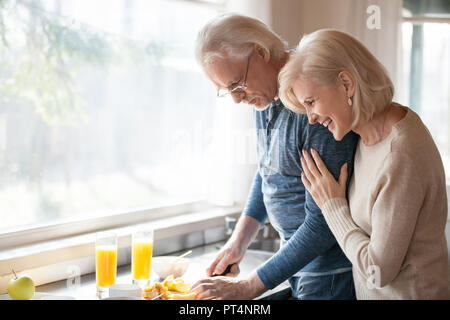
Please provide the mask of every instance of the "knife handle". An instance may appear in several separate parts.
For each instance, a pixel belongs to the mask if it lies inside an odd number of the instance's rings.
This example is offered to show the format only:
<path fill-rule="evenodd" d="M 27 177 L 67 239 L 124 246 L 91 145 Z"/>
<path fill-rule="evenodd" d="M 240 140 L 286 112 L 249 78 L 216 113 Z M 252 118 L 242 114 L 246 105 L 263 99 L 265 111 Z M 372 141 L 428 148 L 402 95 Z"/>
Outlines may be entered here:
<path fill-rule="evenodd" d="M 220 276 L 224 276 L 230 272 L 233 265 L 235 265 L 235 263 L 231 264 L 229 264 L 226 268 L 224 272 L 220 274 L 213 274 L 212 277 Z"/>

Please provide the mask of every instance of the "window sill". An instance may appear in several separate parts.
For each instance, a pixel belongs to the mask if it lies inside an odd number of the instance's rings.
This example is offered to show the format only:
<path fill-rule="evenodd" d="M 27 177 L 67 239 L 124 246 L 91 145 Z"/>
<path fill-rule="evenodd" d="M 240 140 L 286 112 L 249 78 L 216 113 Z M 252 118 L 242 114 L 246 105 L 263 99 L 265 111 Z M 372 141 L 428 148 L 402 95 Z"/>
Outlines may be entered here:
<path fill-rule="evenodd" d="M 47 241 L 40 243 L 0 251 L 0 294 L 6 293 L 8 282 L 12 276 L 11 268 L 17 273 L 26 273 L 32 277 L 36 286 L 69 278 L 72 275 L 81 275 L 94 272 L 95 268 L 95 258 L 93 253 L 95 246 L 95 231 L 81 235 Z M 210 209 L 167 218 L 162 218 L 148 222 L 139 224 L 139 226 L 148 226 L 154 229 L 154 255 L 158 255 L 181 250 L 188 247 L 192 247 L 225 239 L 225 216 L 239 216 L 242 210 L 242 204 L 237 206 Z M 118 238 L 118 266 L 130 264 L 131 233 L 135 224 L 108 230 L 117 232 Z M 171 239 L 177 238 L 182 240 L 179 245 Z"/>

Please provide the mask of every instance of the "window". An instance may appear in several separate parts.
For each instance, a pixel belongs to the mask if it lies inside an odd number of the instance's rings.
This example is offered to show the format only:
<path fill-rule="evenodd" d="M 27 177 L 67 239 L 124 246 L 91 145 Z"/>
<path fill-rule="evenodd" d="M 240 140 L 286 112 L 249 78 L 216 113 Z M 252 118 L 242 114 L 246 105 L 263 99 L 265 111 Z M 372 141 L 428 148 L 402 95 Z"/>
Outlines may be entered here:
<path fill-rule="evenodd" d="M 185 201 L 201 200 L 205 198 L 205 174 L 203 169 L 207 160 L 206 147 L 210 142 L 203 132 L 208 132 L 214 112 L 215 92 L 194 60 L 194 42 L 197 33 L 205 21 L 216 15 L 222 6 L 218 1 L 118 0 L 0 0 L 0 233 L 75 219 L 91 218 L 148 206 L 162 206 Z"/>
<path fill-rule="evenodd" d="M 450 177 L 450 2 L 446 0 L 404 0 L 404 21 L 402 26 L 403 40 L 403 79 L 405 86 L 403 101 L 417 112 L 430 131 L 438 147 L 443 160 L 448 180 Z"/>

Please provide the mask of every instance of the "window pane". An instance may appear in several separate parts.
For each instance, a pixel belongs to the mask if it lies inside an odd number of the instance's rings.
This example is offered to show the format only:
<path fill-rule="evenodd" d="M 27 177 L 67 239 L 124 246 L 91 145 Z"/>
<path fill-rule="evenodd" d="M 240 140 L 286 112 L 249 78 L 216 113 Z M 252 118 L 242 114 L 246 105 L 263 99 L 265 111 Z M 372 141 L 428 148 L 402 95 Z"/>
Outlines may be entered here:
<path fill-rule="evenodd" d="M 450 24 L 440 23 L 426 23 L 414 26 L 410 23 L 403 23 L 403 39 L 404 79 L 407 91 L 402 98 L 419 114 L 431 133 L 440 151 L 448 177 L 450 178 Z"/>
<path fill-rule="evenodd" d="M 409 16 L 439 16 L 446 15 L 450 14 L 450 2 L 447 0 L 403 0 L 403 8 L 407 10 Z"/>
<path fill-rule="evenodd" d="M 27 225 L 48 224 L 64 219 L 77 219 L 121 212 L 139 207 L 172 204 L 179 201 L 203 199 L 205 194 L 205 164 L 208 160 L 206 150 L 210 142 L 208 133 L 214 116 L 215 92 L 194 61 L 194 43 L 196 35 L 203 23 L 217 14 L 217 7 L 186 1 L 144 0 L 54 0 L 24 1 L 2 0 L 0 4 L 0 204 L 1 220 L 0 231 Z"/>

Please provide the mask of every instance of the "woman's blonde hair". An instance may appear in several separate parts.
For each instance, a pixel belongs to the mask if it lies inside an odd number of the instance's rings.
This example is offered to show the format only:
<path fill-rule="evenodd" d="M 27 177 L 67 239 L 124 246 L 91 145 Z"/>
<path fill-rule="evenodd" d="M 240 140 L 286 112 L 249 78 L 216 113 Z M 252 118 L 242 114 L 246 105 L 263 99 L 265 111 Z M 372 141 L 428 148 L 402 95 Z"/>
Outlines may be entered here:
<path fill-rule="evenodd" d="M 206 65 L 213 59 L 217 57 L 224 58 L 230 58 L 238 60 L 247 58 L 251 54 L 255 44 L 257 44 L 266 50 L 274 60 L 280 60 L 284 55 L 288 44 L 262 22 L 256 19 L 232 13 L 227 13 L 219 16 L 208 22 L 199 32 L 197 36 L 195 53 L 197 61 L 201 65 Z"/>
<path fill-rule="evenodd" d="M 290 56 L 289 60 L 279 73 L 279 96 L 286 107 L 297 113 L 305 113 L 305 109 L 295 95 L 292 88 L 295 81 L 299 79 L 310 81 L 320 86 L 328 86 L 337 85 L 339 73 L 345 70 L 352 74 L 355 86 L 352 108 L 353 112 L 353 127 L 361 120 L 368 121 L 376 114 L 382 111 L 393 101 L 394 87 L 385 68 L 370 52 L 361 42 L 346 33 L 329 29 L 321 29 L 303 37 L 294 53 Z"/>

